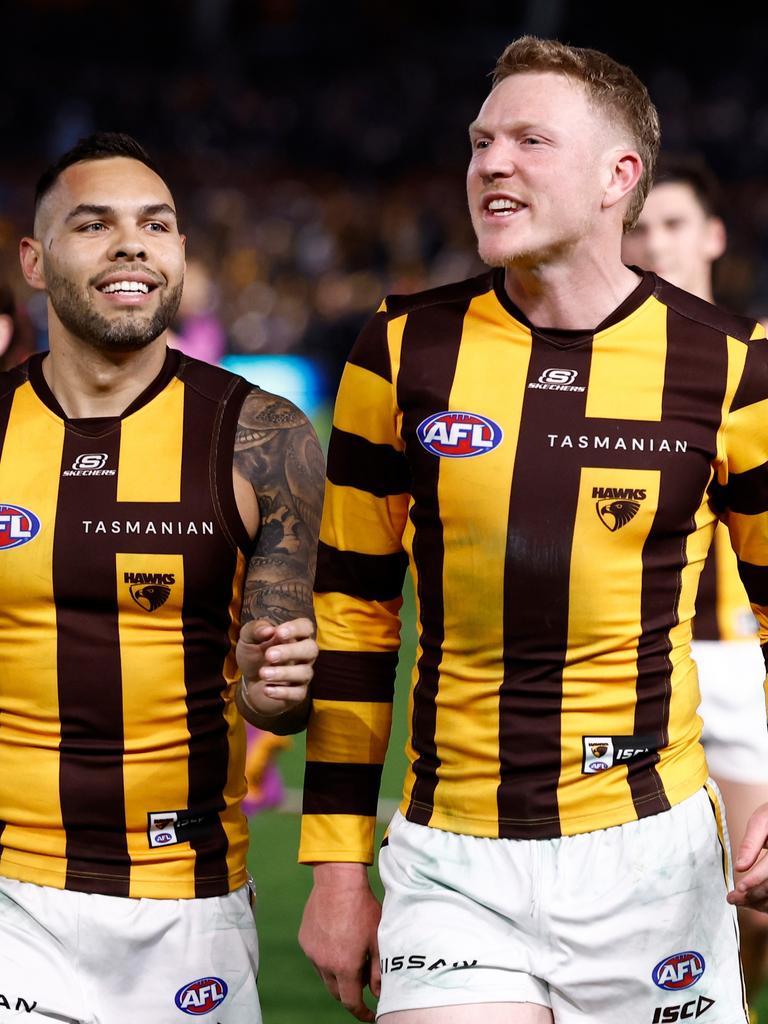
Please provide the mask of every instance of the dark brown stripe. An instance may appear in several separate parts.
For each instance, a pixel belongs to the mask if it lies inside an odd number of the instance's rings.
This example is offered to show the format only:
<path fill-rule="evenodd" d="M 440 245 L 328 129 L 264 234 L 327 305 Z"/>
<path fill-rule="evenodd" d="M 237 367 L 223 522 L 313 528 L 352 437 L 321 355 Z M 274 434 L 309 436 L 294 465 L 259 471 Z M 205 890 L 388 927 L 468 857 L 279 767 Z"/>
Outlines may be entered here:
<path fill-rule="evenodd" d="M 389 702 L 393 701 L 395 676 L 398 660 L 398 652 L 357 652 L 321 651 L 317 659 L 312 684 L 312 695 L 313 699 L 372 702 Z"/>
<path fill-rule="evenodd" d="M 402 552 L 385 555 L 366 555 L 351 551 L 341 551 L 321 541 L 318 546 L 318 555 L 315 588 L 316 593 L 336 592 L 371 601 L 385 601 L 395 599 L 401 595 L 407 564 L 407 556 Z"/>
<path fill-rule="evenodd" d="M 334 763 L 308 761 L 305 769 L 303 807 L 303 814 L 332 814 L 376 816 L 378 795 L 382 770 L 382 764 L 370 764 Z"/>
<path fill-rule="evenodd" d="M 387 324 L 388 318 L 386 312 L 377 312 L 363 328 L 348 357 L 348 362 L 365 369 L 390 382 L 392 378 L 387 341 Z"/>
<path fill-rule="evenodd" d="M 219 406 L 219 414 L 213 429 L 215 458 L 215 475 L 212 485 L 220 518 L 234 544 L 248 557 L 253 549 L 253 543 L 244 525 L 238 509 L 235 495 L 232 469 L 235 437 L 243 402 L 254 389 L 248 382 L 240 378 L 234 378 Z"/>
<path fill-rule="evenodd" d="M 708 553 L 700 579 L 695 606 L 695 617 L 693 623 L 693 635 L 695 640 L 720 640 L 720 633 L 717 615 L 717 585 L 718 581 L 716 545 L 713 541 Z"/>
<path fill-rule="evenodd" d="M 768 671 L 768 642 L 761 644 L 761 652 L 763 656 L 764 662 L 766 666 L 766 670 Z"/>
<path fill-rule="evenodd" d="M 739 574 L 746 590 L 751 603 L 762 605 L 768 604 L 768 566 L 757 566 L 738 559 L 738 566 Z"/>
<path fill-rule="evenodd" d="M 768 462 L 742 473 L 730 473 L 728 483 L 720 499 L 730 511 L 747 515 L 756 515 L 768 511 Z"/>
<path fill-rule="evenodd" d="M 444 634 L 443 566 L 444 562 L 443 532 L 438 499 L 440 458 L 427 451 L 418 440 L 417 428 L 426 417 L 448 409 L 469 298 L 411 312 L 405 325 L 397 385 L 398 404 L 403 412 L 403 437 L 413 482 L 413 504 L 410 515 L 414 528 L 413 555 L 416 567 L 416 584 L 420 608 L 420 644 L 422 653 L 418 661 L 418 673 L 414 691 L 411 729 L 412 743 L 417 756 L 412 766 L 415 779 L 406 818 L 420 824 L 428 824 L 431 817 L 440 762 L 435 741 L 437 699 Z"/>
<path fill-rule="evenodd" d="M 222 692 L 224 688 L 223 667 L 229 648 L 229 607 L 236 564 L 235 551 L 221 552 L 221 563 L 214 574 L 209 572 L 209 562 L 199 564 L 192 551 L 184 556 L 185 588 L 182 616 L 184 641 L 184 667 L 187 696 L 187 724 L 189 732 L 188 809 L 192 814 L 213 815 L 215 823 L 206 835 L 189 841 L 196 853 L 195 872 L 195 896 L 200 897 L 223 895 L 228 891 L 227 836 L 218 814 L 226 808 L 223 795 L 226 786 L 230 753 Z M 217 452 L 211 446 L 210 434 L 200 426 L 213 421 L 212 398 L 189 386 L 185 390 L 184 413 L 184 444 L 182 464 L 182 504 L 187 510 L 199 509 L 198 516 L 211 506 L 211 482 L 215 477 Z M 229 449 L 229 474 L 230 480 L 234 433 L 231 416 L 232 445 Z M 242 405 L 242 396 L 235 390 L 234 402 Z"/>
<path fill-rule="evenodd" d="M 673 311 L 706 328 L 710 328 L 719 335 L 727 335 L 744 343 L 749 343 L 757 322 L 753 319 L 731 313 L 673 285 L 661 278 L 651 275 L 655 279 L 656 285 L 655 293 L 659 299 Z"/>
<path fill-rule="evenodd" d="M 768 342 L 761 340 L 748 345 L 746 358 L 742 376 L 731 405 L 731 413 L 756 403 L 765 401 L 768 397 Z"/>
<path fill-rule="evenodd" d="M 4 446 L 7 428 L 14 397 L 16 389 L 5 392 L 0 398 L 0 456 Z M 6 494 L 0 496 L 0 500 L 13 502 L 13 496 Z M 24 378 L 17 374 L 17 384 L 20 385 L 24 383 Z"/>
<path fill-rule="evenodd" d="M 61 728 L 59 784 L 63 826 L 66 832 L 67 889 L 116 896 L 129 895 L 130 861 L 127 850 L 123 770 L 124 743 L 122 685 L 113 539 L 104 534 L 83 536 L 82 518 L 109 519 L 116 497 L 116 477 L 72 477 L 50 482 L 60 487 L 53 551 L 53 587 L 56 606 L 58 694 Z M 111 432 L 94 439 L 66 430 L 61 469 L 69 469 L 80 454 L 107 453 L 107 467 L 117 467 L 119 454 L 119 422 L 115 420 Z"/>
<path fill-rule="evenodd" d="M 677 623 L 682 568 L 686 565 L 686 540 L 695 528 L 694 518 L 708 482 L 711 462 L 714 458 L 727 376 L 727 347 L 722 333 L 668 308 L 667 319 L 667 350 L 661 422 L 668 436 L 688 438 L 688 455 L 662 467 L 657 514 L 644 544 L 641 604 L 641 635 L 638 642 L 635 722 L 634 733 L 653 736 L 660 750 L 669 743 L 668 718 L 671 684 L 670 631 Z M 628 781 L 638 817 L 644 817 L 670 808 L 657 769 L 659 754 L 655 752 L 628 765 Z"/>
<path fill-rule="evenodd" d="M 385 444 L 375 444 L 357 435 L 333 427 L 330 441 L 327 472 L 329 481 L 338 486 L 350 486 L 370 493 L 378 497 L 410 493 L 411 482 L 409 469 L 404 454 Z"/>
<path fill-rule="evenodd" d="M 576 436 L 584 430 L 586 392 L 553 392 L 527 388 L 523 405 L 510 499 L 504 579 L 504 671 L 500 697 L 500 783 L 497 795 L 500 837 L 538 838 L 560 835 L 557 790 L 561 764 L 561 722 L 562 676 L 567 648 L 570 570 L 573 531 L 580 487 L 581 461 L 572 450 L 549 446 L 549 436 L 555 419 L 558 431 Z M 534 333 L 527 380 L 535 382 L 551 366 L 577 370 L 576 385 L 589 381 L 592 341 L 563 353 Z"/>

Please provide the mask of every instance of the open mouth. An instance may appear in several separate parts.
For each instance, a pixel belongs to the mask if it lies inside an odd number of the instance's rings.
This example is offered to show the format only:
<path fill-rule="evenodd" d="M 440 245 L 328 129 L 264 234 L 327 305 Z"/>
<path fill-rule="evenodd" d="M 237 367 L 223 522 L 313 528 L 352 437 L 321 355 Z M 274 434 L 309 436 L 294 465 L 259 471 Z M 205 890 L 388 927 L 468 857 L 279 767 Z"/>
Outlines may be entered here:
<path fill-rule="evenodd" d="M 514 199 L 506 198 L 489 198 L 484 201 L 483 207 L 484 213 L 489 217 L 493 219 L 500 219 L 507 218 L 526 208 L 526 204 L 520 202 Z"/>
<path fill-rule="evenodd" d="M 139 305 L 146 301 L 152 292 L 158 288 L 158 284 L 145 274 L 138 277 L 127 276 L 123 277 L 114 276 L 97 286 L 97 290 L 108 299 L 110 303 L 118 305 Z"/>

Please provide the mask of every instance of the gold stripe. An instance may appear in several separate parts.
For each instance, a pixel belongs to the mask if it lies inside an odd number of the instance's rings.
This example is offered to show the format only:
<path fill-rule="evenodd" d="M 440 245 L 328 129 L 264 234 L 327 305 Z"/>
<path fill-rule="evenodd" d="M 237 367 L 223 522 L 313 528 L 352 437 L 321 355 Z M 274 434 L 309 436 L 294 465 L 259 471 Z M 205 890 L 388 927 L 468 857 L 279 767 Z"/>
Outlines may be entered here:
<path fill-rule="evenodd" d="M 122 421 L 117 492 L 117 502 L 180 502 L 183 436 L 184 386 L 180 379 L 175 379 L 154 400 Z M 162 422 L 165 441 L 148 452 L 146 439 L 155 435 L 157 422 Z M 176 433 L 171 440 L 171 423 Z"/>
<path fill-rule="evenodd" d="M 381 498 L 363 490 L 348 486 L 338 486 L 327 480 L 320 537 L 323 542 L 343 551 L 352 551 L 359 554 L 383 555 L 402 551 L 401 537 L 407 513 L 408 498 L 404 495 Z M 343 513 L 337 513 L 337 508 L 341 508 Z"/>
<path fill-rule="evenodd" d="M 337 862 L 360 862 L 371 864 L 373 860 L 373 850 L 375 838 L 375 817 L 357 815 L 329 814 L 306 814 L 302 816 L 301 829 L 301 839 L 298 859 L 302 863 L 330 861 Z"/>
<path fill-rule="evenodd" d="M 337 429 L 366 438 L 370 443 L 392 445 L 395 441 L 395 413 L 392 384 L 371 371 L 351 363 L 346 363 L 339 391 L 343 396 L 343 401 L 337 401 L 334 417 L 334 425 Z"/>
<path fill-rule="evenodd" d="M 594 337 L 585 414 L 587 418 L 599 418 L 644 421 L 661 421 L 666 357 L 667 308 L 652 296 L 632 315 Z M 616 380 L 616 366 L 621 368 L 622 380 Z"/>
<path fill-rule="evenodd" d="M 449 405 L 451 409 L 476 412 L 496 422 L 504 432 L 500 446 L 477 457 L 439 460 L 438 502 L 443 532 L 444 567 L 443 572 L 444 638 L 436 706 L 435 742 L 439 760 L 432 826 L 443 827 L 443 815 L 497 824 L 497 791 L 500 780 L 499 749 L 499 688 L 502 682 L 504 643 L 504 558 L 483 562 L 482 597 L 477 596 L 478 579 L 477 550 L 504 552 L 506 548 L 510 493 L 532 342 L 530 332 L 520 327 L 517 336 L 511 337 L 508 322 L 500 322 L 498 301 L 492 292 L 473 299 L 467 311 Z M 478 644 L 457 646 L 453 638 L 475 636 L 483 640 Z M 477 770 L 467 771 L 467 751 L 471 751 Z"/>
<path fill-rule="evenodd" d="M 123 681 L 124 759 L 124 789 L 128 850 L 132 862 L 130 896 L 146 895 L 146 884 L 157 880 L 159 861 L 165 874 L 172 876 L 180 899 L 194 896 L 194 873 L 195 853 L 187 843 L 164 849 L 150 849 L 147 836 L 147 813 L 185 809 L 188 804 L 189 734 L 185 724 L 187 718 L 182 610 L 184 595 L 184 564 L 182 555 L 117 553 L 115 561 L 121 667 Z M 167 600 L 153 611 L 147 610 L 147 599 L 142 592 L 154 584 L 131 582 L 130 576 L 160 574 L 164 581 L 153 586 L 171 588 Z M 147 723 L 152 723 L 150 736 Z"/>
<path fill-rule="evenodd" d="M 392 705 L 389 701 L 372 703 L 348 701 L 313 699 L 313 729 L 307 738 L 307 760 L 340 763 L 367 764 L 382 764 L 385 758 L 392 719 Z"/>
<path fill-rule="evenodd" d="M 318 642 L 321 650 L 348 651 L 393 651 L 398 649 L 400 623 L 398 612 L 402 602 L 402 597 L 383 602 L 369 602 L 336 592 L 315 594 L 314 598 L 318 627 Z"/>
<path fill-rule="evenodd" d="M 720 801 L 718 794 L 711 782 L 707 781 L 704 785 L 716 819 L 718 839 L 721 845 L 723 853 L 723 861 L 724 879 L 727 889 L 731 889 L 733 885 L 733 879 L 729 843 Z"/>
<path fill-rule="evenodd" d="M 558 803 L 561 819 L 569 824 L 587 816 L 595 829 L 614 824 L 618 813 L 625 821 L 636 818 L 625 765 L 585 776 L 582 771 L 586 737 L 633 736 L 637 677 L 637 642 L 642 630 L 643 549 L 658 509 L 660 473 L 654 470 L 583 468 L 581 472 L 578 507 L 574 523 L 569 591 L 568 651 L 578 652 L 578 658 L 564 667 L 561 730 L 563 767 L 558 784 Z M 622 498 L 599 498 L 594 489 L 632 490 L 645 493 L 634 516 L 621 526 L 608 509 Z M 596 578 L 595 566 L 606 567 Z"/>
<path fill-rule="evenodd" d="M 768 550 L 765 543 L 765 538 L 768 533 L 768 513 L 762 513 L 754 515 L 744 514 L 728 511 L 728 527 L 740 560 L 756 566 L 768 566 Z"/>
<path fill-rule="evenodd" d="M 66 840 L 63 828 L 59 795 L 59 763 L 60 729 L 57 672 L 57 641 L 52 572 L 54 535 L 65 424 L 40 402 L 29 383 L 25 383 L 14 394 L 0 465 L 0 499 L 34 513 L 40 521 L 39 535 L 25 544 L 0 551 L 0 590 L 4 596 L 0 609 L 0 676 L 3 682 L 0 700 L 0 801 L 12 823 L 7 825 L 2 836 L 4 873 L 12 877 L 11 858 L 36 866 L 35 852 L 60 859 L 63 872 Z M 14 846 L 30 852 L 29 857 L 14 850 Z M 28 880 L 38 881 L 36 876 L 21 875 Z"/>
<path fill-rule="evenodd" d="M 768 399 L 741 408 L 730 413 L 726 429 L 726 437 L 729 473 L 742 473 L 763 466 L 768 459 L 768 445 L 766 441 L 764 427 L 768 419 Z"/>
<path fill-rule="evenodd" d="M 736 556 L 731 545 L 729 531 L 723 522 L 717 524 L 714 535 L 716 584 L 716 615 L 719 634 L 722 640 L 739 640 L 756 635 L 754 617 L 751 612 L 749 599 L 739 576 Z"/>

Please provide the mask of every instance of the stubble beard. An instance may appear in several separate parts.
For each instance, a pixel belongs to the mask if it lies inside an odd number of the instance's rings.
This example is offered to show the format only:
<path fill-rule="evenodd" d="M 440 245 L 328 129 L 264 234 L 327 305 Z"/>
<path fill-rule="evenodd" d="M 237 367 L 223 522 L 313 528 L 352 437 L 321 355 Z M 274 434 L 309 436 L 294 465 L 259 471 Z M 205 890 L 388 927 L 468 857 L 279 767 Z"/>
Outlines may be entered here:
<path fill-rule="evenodd" d="M 117 351 L 136 351 L 146 347 L 168 328 L 176 315 L 182 295 L 183 281 L 171 288 L 161 300 L 153 314 L 148 318 L 135 308 L 127 308 L 119 319 L 112 320 L 102 315 L 90 306 L 88 299 L 70 280 L 57 272 L 49 264 L 46 268 L 46 280 L 48 296 L 55 312 L 64 327 L 74 336 L 97 349 Z"/>

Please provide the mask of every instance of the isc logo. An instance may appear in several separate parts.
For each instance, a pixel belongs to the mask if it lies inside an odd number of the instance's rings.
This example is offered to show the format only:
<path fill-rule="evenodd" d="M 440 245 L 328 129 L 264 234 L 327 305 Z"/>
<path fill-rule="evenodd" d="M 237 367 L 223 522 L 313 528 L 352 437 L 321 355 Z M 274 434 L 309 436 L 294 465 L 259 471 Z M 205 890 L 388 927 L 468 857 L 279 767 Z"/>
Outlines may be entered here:
<path fill-rule="evenodd" d="M 673 1024 L 678 1021 L 697 1019 L 705 1013 L 715 1004 L 715 1000 L 702 995 L 696 1000 L 692 1000 L 681 1005 L 662 1007 L 657 1007 L 654 1013 L 652 1024 Z"/>
<path fill-rule="evenodd" d="M 652 974 L 653 981 L 659 988 L 675 991 L 689 988 L 698 982 L 705 970 L 705 961 L 700 953 L 693 951 L 686 951 L 671 955 L 658 963 L 654 968 Z"/>
<path fill-rule="evenodd" d="M 0 550 L 13 548 L 28 543 L 38 534 L 40 527 L 39 519 L 30 511 L 22 507 L 6 504 L 0 504 Z"/>
<path fill-rule="evenodd" d="M 226 984 L 222 979 L 214 977 L 205 977 L 187 984 L 176 993 L 175 1002 L 178 1008 L 189 1015 L 202 1015 L 210 1012 L 222 1003 L 227 994 L 228 988 Z"/>
<path fill-rule="evenodd" d="M 417 429 L 417 435 L 422 446 L 431 453 L 442 457 L 463 458 L 482 455 L 496 448 L 501 442 L 503 435 L 501 428 L 492 420 L 474 413 L 459 411 L 443 411 L 427 418 L 420 423 Z"/>

